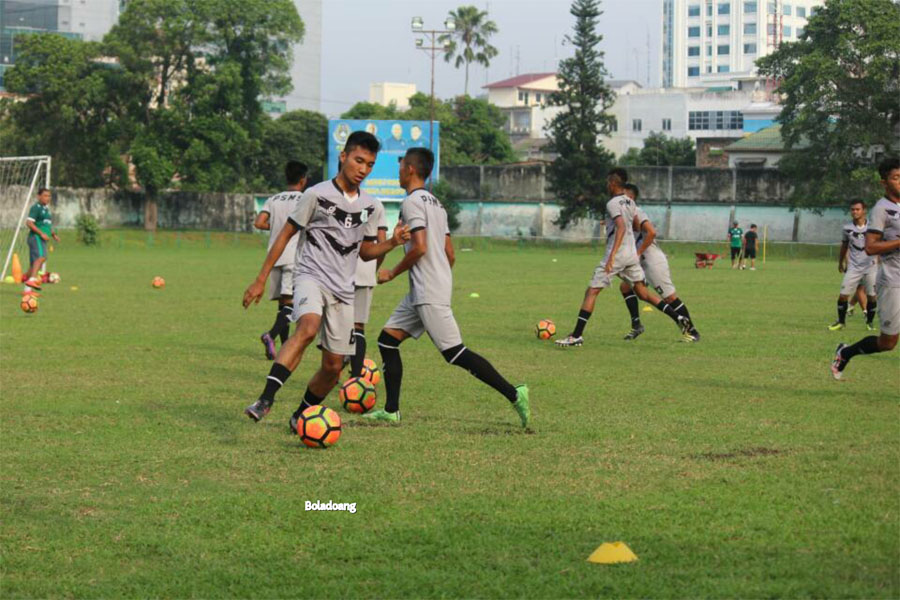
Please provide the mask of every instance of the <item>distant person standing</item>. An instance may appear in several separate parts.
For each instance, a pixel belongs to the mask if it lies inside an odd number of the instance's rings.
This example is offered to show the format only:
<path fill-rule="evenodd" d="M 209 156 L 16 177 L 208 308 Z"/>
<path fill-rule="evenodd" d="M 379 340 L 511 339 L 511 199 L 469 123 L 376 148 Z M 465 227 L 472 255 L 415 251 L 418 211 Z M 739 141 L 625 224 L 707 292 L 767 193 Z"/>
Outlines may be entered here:
<path fill-rule="evenodd" d="M 297 252 L 298 235 L 294 235 L 290 240 L 269 274 L 268 291 L 269 300 L 279 301 L 276 319 L 272 327 L 260 336 L 267 359 L 274 360 L 276 353 L 275 338 L 279 338 L 282 344 L 289 338 L 290 321 L 293 310 L 293 266 Z M 298 204 L 308 180 L 307 175 L 308 169 L 305 164 L 297 161 L 289 161 L 285 166 L 286 190 L 268 198 L 253 224 L 258 229 L 269 231 L 268 249 L 271 249 L 288 219 Z"/>
<path fill-rule="evenodd" d="M 734 221 L 732 226 L 728 231 L 728 239 L 730 240 L 731 260 L 731 264 L 733 269 L 737 267 L 736 259 L 740 259 L 742 247 L 743 230 L 737 225 L 739 225 L 738 221 Z"/>
<path fill-rule="evenodd" d="M 39 272 L 47 257 L 47 244 L 51 237 L 59 243 L 59 238 L 55 230 L 52 226 L 52 218 L 48 206 L 51 200 L 51 191 L 47 188 L 39 188 L 37 196 L 37 201 L 30 209 L 26 221 L 26 225 L 29 230 L 27 241 L 29 252 L 30 267 L 23 278 L 25 285 L 25 291 L 29 292 L 33 289 L 41 290 L 41 283 Z"/>
<path fill-rule="evenodd" d="M 742 250 L 743 250 L 740 262 L 740 268 L 742 271 L 745 267 L 744 261 L 749 258 L 750 260 L 750 270 L 755 272 L 755 262 L 758 250 L 758 238 L 757 227 L 755 224 L 751 224 L 750 229 L 744 235 Z"/>
<path fill-rule="evenodd" d="M 857 295 L 860 287 L 864 287 L 867 300 L 865 307 L 868 329 L 875 331 L 873 320 L 877 306 L 877 299 L 875 295 L 875 286 L 877 275 L 877 266 L 875 257 L 867 254 L 865 237 L 868 225 L 865 202 L 853 201 L 850 207 L 852 221 L 842 227 L 842 243 L 838 264 L 839 272 L 844 273 L 837 305 L 838 320 L 828 328 L 833 332 L 844 328 L 849 309 L 849 299 Z"/>

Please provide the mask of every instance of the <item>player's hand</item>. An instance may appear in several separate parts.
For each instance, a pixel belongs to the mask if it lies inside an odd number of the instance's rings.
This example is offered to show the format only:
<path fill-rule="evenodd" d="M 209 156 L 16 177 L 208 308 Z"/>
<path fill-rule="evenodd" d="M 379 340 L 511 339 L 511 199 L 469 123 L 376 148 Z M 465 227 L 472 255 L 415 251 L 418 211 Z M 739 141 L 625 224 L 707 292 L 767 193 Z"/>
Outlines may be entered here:
<path fill-rule="evenodd" d="M 264 283 L 262 283 L 257 280 L 252 283 L 246 290 L 243 297 L 243 307 L 246 309 L 252 303 L 259 303 L 264 291 Z"/>
<path fill-rule="evenodd" d="M 838 267 L 839 273 L 845 273 L 846 271 L 846 266 L 842 264 L 839 264 Z"/>
<path fill-rule="evenodd" d="M 392 270 L 386 269 L 380 269 L 377 274 L 377 280 L 379 284 L 383 284 L 389 282 L 394 278 Z"/>
<path fill-rule="evenodd" d="M 393 231 L 392 240 L 394 246 L 398 246 L 408 241 L 411 237 L 408 226 L 404 224 L 399 220 Z"/>
<path fill-rule="evenodd" d="M 607 275 L 611 274 L 613 270 L 614 266 L 614 262 L 611 258 L 606 264 L 604 270 Z"/>
<path fill-rule="evenodd" d="M 41 237 L 43 241 L 48 242 L 50 238 L 46 234 L 42 233 L 41 232 Z"/>
<path fill-rule="evenodd" d="M 60 239 L 58 235 L 54 232 L 52 235 L 53 239 L 58 243 L 60 242 Z"/>

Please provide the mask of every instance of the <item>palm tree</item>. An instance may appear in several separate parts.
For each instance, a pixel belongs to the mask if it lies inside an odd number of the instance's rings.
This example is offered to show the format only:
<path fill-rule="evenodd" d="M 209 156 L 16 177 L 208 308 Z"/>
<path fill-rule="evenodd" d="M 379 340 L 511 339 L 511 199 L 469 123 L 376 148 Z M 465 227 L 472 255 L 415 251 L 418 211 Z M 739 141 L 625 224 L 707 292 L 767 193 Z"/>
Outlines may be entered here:
<path fill-rule="evenodd" d="M 489 13 L 480 10 L 474 6 L 462 6 L 454 11 L 450 11 L 449 15 L 456 23 L 454 32 L 441 35 L 439 40 L 446 45 L 445 59 L 448 63 L 455 58 L 455 67 L 459 68 L 465 63 L 465 95 L 468 95 L 469 66 L 472 62 L 476 62 L 486 67 L 490 65 L 490 60 L 498 55 L 498 50 L 488 43 L 488 38 L 499 30 L 493 21 L 487 19 Z"/>

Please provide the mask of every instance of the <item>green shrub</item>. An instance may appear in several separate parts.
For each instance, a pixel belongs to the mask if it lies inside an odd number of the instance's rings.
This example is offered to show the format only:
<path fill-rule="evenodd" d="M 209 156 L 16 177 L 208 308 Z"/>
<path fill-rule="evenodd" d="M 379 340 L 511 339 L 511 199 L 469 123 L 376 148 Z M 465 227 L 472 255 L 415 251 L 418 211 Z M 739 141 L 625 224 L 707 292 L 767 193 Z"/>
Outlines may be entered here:
<path fill-rule="evenodd" d="M 85 245 L 90 246 L 98 244 L 99 225 L 95 217 L 88 213 L 81 213 L 76 220 L 76 227 L 78 235 L 78 240 Z"/>

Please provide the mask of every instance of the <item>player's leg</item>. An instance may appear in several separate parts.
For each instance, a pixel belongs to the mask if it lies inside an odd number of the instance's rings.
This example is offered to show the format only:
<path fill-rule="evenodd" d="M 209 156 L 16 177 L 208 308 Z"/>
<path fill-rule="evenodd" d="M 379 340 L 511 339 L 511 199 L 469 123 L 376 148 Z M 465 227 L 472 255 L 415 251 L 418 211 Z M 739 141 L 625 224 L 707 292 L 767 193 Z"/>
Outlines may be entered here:
<path fill-rule="evenodd" d="M 383 370 L 386 393 L 386 399 L 384 409 L 376 410 L 363 415 L 364 418 L 377 421 L 400 422 L 399 408 L 403 369 L 400 353 L 400 344 L 409 337 L 417 339 L 425 332 L 424 326 L 409 296 L 406 296 L 395 309 L 389 318 L 378 338 L 379 351 L 382 359 Z"/>
<path fill-rule="evenodd" d="M 731 266 L 733 270 L 737 267 L 736 260 L 740 253 L 740 247 L 730 247 L 731 257 Z"/>
<path fill-rule="evenodd" d="M 631 321 L 631 331 L 623 337 L 626 340 L 632 340 L 636 338 L 644 332 L 643 326 L 640 320 L 638 303 L 638 299 L 632 287 L 628 282 L 620 282 L 620 291 L 622 295 L 629 313 Z"/>
<path fill-rule="evenodd" d="M 672 306 L 667 303 L 658 296 L 649 290 L 643 282 L 634 282 L 634 289 L 639 299 L 640 299 L 652 305 L 669 317 L 681 328 L 683 334 L 687 334 L 693 326 L 688 318 L 683 317 L 673 310 Z"/>
<path fill-rule="evenodd" d="M 326 350 L 323 343 L 321 364 L 319 368 L 309 381 L 303 397 L 298 407 L 289 419 L 289 428 L 292 433 L 297 434 L 297 424 L 303 411 L 312 406 L 319 405 L 330 392 L 338 382 L 344 363 L 344 354 L 339 354 Z"/>
<path fill-rule="evenodd" d="M 276 318 L 271 328 L 259 336 L 264 348 L 266 358 L 270 360 L 274 359 L 276 352 L 275 339 L 281 337 L 283 330 L 285 335 L 281 340 L 283 345 L 288 336 L 290 319 L 293 310 L 292 301 L 286 301 L 292 293 L 292 279 L 290 271 L 285 272 L 285 267 L 275 266 L 270 273 L 268 284 L 268 296 L 271 301 L 278 301 L 278 307 L 276 311 Z"/>
<path fill-rule="evenodd" d="M 352 377 L 361 377 L 364 362 L 366 355 L 367 345 L 365 335 L 365 326 L 368 321 L 373 293 L 373 287 L 355 287 L 354 310 L 354 320 L 355 352 L 351 359 L 351 368 L 350 373 Z"/>
<path fill-rule="evenodd" d="M 864 280 L 864 285 L 859 287 L 857 291 L 860 295 L 860 297 L 865 299 L 864 309 L 866 317 L 866 325 L 868 330 L 875 331 L 874 319 L 877 309 L 876 279 L 877 267 L 874 266 L 868 270 Z"/>
<path fill-rule="evenodd" d="M 879 319 L 881 332 L 879 336 L 869 336 L 852 345 L 839 344 L 831 365 L 831 371 L 834 379 L 840 379 L 846 366 L 853 357 L 862 354 L 871 354 L 889 351 L 895 348 L 900 337 L 900 288 L 879 287 L 878 292 Z"/>
<path fill-rule="evenodd" d="M 605 274 L 605 261 L 596 267 L 590 283 L 585 292 L 584 298 L 573 330 L 569 335 L 564 338 L 556 340 L 556 345 L 560 347 L 581 346 L 583 342 L 582 334 L 587 323 L 591 316 L 595 306 L 596 298 L 602 290 L 610 286 L 611 278 L 612 274 Z"/>
<path fill-rule="evenodd" d="M 861 282 L 863 274 L 849 266 L 843 275 L 837 306 L 837 313 L 838 317 L 836 322 L 829 326 L 829 330 L 836 331 L 844 328 L 849 305 L 849 298 L 856 294 L 857 289 Z"/>
<path fill-rule="evenodd" d="M 29 268 L 23 277 L 23 283 L 25 283 L 25 291 L 31 291 L 32 288 L 40 290 L 42 288 L 40 278 L 36 276 L 46 259 L 46 246 L 40 238 L 34 235 L 27 235 L 27 243 L 29 250 Z"/>

